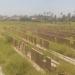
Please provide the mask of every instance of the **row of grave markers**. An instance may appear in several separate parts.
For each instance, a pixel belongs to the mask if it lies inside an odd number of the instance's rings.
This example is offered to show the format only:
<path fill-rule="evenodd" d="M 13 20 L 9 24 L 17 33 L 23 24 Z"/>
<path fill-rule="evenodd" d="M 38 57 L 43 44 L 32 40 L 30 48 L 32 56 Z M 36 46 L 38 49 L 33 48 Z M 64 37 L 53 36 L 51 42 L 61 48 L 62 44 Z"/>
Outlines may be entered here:
<path fill-rule="evenodd" d="M 27 40 L 32 43 L 36 45 L 37 44 L 40 45 L 42 47 L 46 48 L 46 49 L 49 49 L 49 47 L 50 45 L 49 45 L 50 43 L 49 43 L 49 40 L 54 42 L 60 43 L 60 44 L 64 44 L 70 47 L 75 48 L 75 40 L 71 36 L 70 39 L 64 38 L 63 37 L 58 37 L 57 36 L 55 37 L 55 36 L 49 36 L 50 37 L 44 38 L 44 37 L 46 37 L 46 36 L 43 36 L 43 38 L 39 36 L 36 37 L 36 36 L 32 36 L 32 35 L 26 35 L 25 33 L 24 37 Z M 44 39 L 43 38 L 44 38 Z M 49 39 L 48 39 L 49 38 Z M 71 40 L 70 40 L 71 39 Z"/>
<path fill-rule="evenodd" d="M 16 49 L 22 53 L 24 56 L 25 54 L 25 57 L 33 61 L 34 62 L 39 66 L 45 70 L 51 71 L 51 61 L 50 57 L 46 56 L 42 53 L 38 51 L 34 48 L 30 47 L 30 45 L 24 41 L 22 40 L 17 40 L 13 38 L 12 41 L 13 46 L 17 48 Z"/>
<path fill-rule="evenodd" d="M 67 37 L 61 36 L 50 35 L 44 34 L 40 34 L 39 32 L 38 36 L 45 39 L 50 40 L 48 41 L 56 42 L 60 44 L 64 44 L 73 48 L 75 48 L 75 36 L 70 36 L 69 39 Z"/>

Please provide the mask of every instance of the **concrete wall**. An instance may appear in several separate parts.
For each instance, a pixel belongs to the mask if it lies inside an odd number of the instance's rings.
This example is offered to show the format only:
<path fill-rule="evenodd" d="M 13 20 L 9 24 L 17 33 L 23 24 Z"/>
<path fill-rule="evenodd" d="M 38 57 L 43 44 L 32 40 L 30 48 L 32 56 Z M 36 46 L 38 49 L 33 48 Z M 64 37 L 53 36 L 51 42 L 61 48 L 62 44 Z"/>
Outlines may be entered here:
<path fill-rule="evenodd" d="M 71 47 L 75 48 L 75 40 L 72 45 L 71 43 Z"/>
<path fill-rule="evenodd" d="M 34 49 L 32 49 L 31 54 L 31 59 L 37 63 L 38 65 L 44 69 L 47 69 L 49 72 L 51 69 L 51 59 L 50 59 L 46 56 L 45 56 L 41 53 L 37 51 Z"/>
<path fill-rule="evenodd" d="M 42 47 L 49 49 L 49 41 L 46 41 L 49 40 L 53 42 L 56 42 L 60 44 L 64 44 L 73 48 L 75 48 L 74 44 L 71 43 L 69 39 L 66 39 L 67 38 L 61 37 L 61 36 L 54 36 L 54 35 L 50 35 L 48 36 L 48 35 L 39 35 L 40 37 L 35 37 L 35 36 L 27 35 L 28 34 L 24 35 L 24 38 L 33 44 L 32 44 L 37 45 L 37 44 L 39 45 Z M 46 38 L 47 40 L 45 40 Z M 41 38 L 40 37 L 41 37 Z M 43 39 L 42 39 L 43 38 Z"/>
<path fill-rule="evenodd" d="M 51 70 L 51 59 L 46 56 L 44 56 L 44 54 L 39 52 L 33 48 L 32 47 L 31 48 L 29 44 L 24 41 L 19 40 L 21 41 L 13 40 L 13 43 L 14 45 L 17 49 L 18 50 L 23 54 L 26 55 L 24 56 L 31 60 L 35 62 L 37 64 L 42 68 L 49 71 Z"/>

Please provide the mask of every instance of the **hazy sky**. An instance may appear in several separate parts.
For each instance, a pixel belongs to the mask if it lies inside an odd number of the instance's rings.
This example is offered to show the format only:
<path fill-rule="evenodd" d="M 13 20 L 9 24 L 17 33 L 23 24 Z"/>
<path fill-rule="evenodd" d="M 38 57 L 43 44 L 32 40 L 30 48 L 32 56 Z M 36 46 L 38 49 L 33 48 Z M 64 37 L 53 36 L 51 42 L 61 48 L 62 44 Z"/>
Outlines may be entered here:
<path fill-rule="evenodd" d="M 50 10 L 56 13 L 58 13 L 58 11 L 65 11 L 66 14 L 68 11 L 72 11 L 71 12 L 75 10 L 75 0 L 0 0 L 0 14 L 6 15 L 10 15 L 19 14 L 17 15 L 24 14 L 22 15 L 27 14 L 31 15 L 35 13 L 39 13 L 45 11 L 49 11 Z"/>

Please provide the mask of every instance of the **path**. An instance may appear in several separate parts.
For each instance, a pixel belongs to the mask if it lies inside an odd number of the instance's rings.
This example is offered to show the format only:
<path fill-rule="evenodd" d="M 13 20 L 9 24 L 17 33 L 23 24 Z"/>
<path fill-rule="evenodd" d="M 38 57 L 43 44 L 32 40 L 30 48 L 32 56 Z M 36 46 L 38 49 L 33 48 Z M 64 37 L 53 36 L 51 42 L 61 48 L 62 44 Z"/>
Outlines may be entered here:
<path fill-rule="evenodd" d="M 52 50 L 49 51 L 42 47 L 38 46 L 38 47 L 51 53 L 57 57 L 59 57 L 59 58 L 64 60 L 74 65 L 75 65 L 75 59 L 69 57 L 61 54 Z"/>
<path fill-rule="evenodd" d="M 4 75 L 2 71 L 2 67 L 0 65 L 0 75 Z"/>

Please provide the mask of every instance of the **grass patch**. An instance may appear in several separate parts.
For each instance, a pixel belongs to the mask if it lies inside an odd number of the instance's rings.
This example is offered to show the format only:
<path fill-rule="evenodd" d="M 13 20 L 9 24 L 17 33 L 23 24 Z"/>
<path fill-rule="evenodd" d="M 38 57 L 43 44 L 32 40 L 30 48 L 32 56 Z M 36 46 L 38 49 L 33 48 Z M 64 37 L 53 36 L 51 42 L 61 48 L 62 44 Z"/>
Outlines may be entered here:
<path fill-rule="evenodd" d="M 15 52 L 9 43 L 6 43 L 8 42 L 4 39 L 0 39 L 0 63 L 3 69 L 3 71 L 5 74 L 6 75 L 45 75 L 43 74 L 42 73 L 35 70 L 31 64 L 32 63 L 30 63 L 25 59 L 20 56 L 20 55 Z"/>

